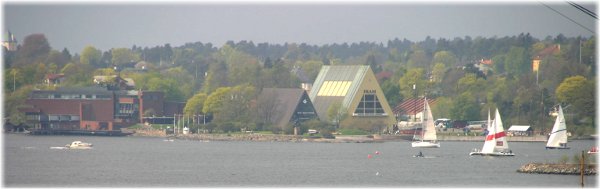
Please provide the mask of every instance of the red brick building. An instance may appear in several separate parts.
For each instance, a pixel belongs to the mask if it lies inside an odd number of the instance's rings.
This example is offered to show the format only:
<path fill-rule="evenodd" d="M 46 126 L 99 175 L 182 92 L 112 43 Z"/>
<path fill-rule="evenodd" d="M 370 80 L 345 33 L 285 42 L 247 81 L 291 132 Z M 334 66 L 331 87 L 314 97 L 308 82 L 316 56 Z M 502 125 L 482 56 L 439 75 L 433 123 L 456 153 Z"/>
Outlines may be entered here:
<path fill-rule="evenodd" d="M 149 116 L 166 116 L 176 114 L 181 114 L 183 111 L 183 103 L 172 102 L 166 103 L 163 92 L 155 91 L 146 91 L 124 90 L 111 91 L 100 87 L 88 87 L 86 88 L 60 88 L 56 90 L 40 90 L 32 91 L 26 103 L 27 107 L 19 109 L 27 116 L 27 124 L 34 129 L 72 129 L 95 130 L 116 130 L 143 122 L 144 112 L 153 114 Z"/>

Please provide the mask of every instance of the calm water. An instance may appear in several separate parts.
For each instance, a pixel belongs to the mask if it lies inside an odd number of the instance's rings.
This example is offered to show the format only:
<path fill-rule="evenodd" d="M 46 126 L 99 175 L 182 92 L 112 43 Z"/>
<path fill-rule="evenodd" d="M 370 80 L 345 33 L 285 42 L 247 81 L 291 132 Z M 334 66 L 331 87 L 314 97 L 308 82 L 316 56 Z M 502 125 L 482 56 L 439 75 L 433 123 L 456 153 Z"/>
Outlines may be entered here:
<path fill-rule="evenodd" d="M 595 141 L 570 141 L 571 150 L 544 150 L 545 143 L 510 142 L 510 148 L 518 155 L 514 157 L 472 157 L 468 155 L 472 148 L 481 148 L 484 142 L 442 142 L 439 149 L 412 149 L 409 142 L 361 143 L 316 143 L 184 141 L 165 142 L 162 138 L 120 137 L 40 136 L 4 134 L 4 174 L 4 186 L 9 187 L 210 187 L 376 187 L 548 187 L 579 187 L 579 176 L 525 174 L 515 172 L 522 165 L 529 162 L 556 162 L 564 155 L 571 157 L 583 150 L 587 151 L 591 146 L 596 145 Z M 62 150 L 48 149 L 52 146 L 62 146 L 75 140 L 80 140 L 95 144 L 93 150 Z M 597 176 L 585 176 L 586 187 L 597 186 Z M 421 150 L 427 158 L 412 158 Z"/>

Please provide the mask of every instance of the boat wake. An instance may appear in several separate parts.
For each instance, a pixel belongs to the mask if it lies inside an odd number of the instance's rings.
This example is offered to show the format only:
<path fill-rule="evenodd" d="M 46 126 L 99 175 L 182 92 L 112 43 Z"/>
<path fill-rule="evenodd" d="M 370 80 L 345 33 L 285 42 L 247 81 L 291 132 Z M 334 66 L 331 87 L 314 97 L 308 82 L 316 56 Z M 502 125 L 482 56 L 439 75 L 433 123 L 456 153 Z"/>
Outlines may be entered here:
<path fill-rule="evenodd" d="M 61 150 L 70 149 L 67 147 L 50 147 L 50 149 L 54 149 Z"/>

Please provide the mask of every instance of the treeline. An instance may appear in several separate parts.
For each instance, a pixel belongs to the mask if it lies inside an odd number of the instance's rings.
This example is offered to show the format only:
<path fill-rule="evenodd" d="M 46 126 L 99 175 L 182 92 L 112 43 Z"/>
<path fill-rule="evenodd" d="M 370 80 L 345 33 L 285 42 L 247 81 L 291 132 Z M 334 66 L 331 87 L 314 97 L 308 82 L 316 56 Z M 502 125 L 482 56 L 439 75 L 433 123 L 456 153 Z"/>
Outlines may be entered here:
<path fill-rule="evenodd" d="M 482 120 L 486 118 L 488 109 L 499 108 L 507 124 L 531 125 L 538 131 L 549 131 L 554 119 L 548 114 L 556 104 L 562 104 L 567 115 L 567 123 L 575 126 L 568 128 L 575 134 L 593 133 L 595 126 L 595 69 L 596 59 L 595 38 L 567 37 L 560 35 L 537 39 L 525 33 L 514 36 L 483 38 L 459 37 L 452 39 L 435 39 L 428 37 L 422 41 L 415 42 L 404 39 L 389 40 L 386 44 L 369 42 L 316 45 L 289 43 L 281 44 L 255 43 L 251 41 L 227 42 L 219 48 L 210 43 L 188 43 L 175 48 L 168 44 L 152 47 L 113 48 L 104 52 L 92 46 L 85 47 L 82 52 L 73 54 L 66 49 L 60 51 L 52 49 L 43 34 L 34 34 L 26 37 L 15 52 L 4 50 L 4 66 L 5 116 L 14 122 L 22 122 L 25 118 L 16 111 L 30 90 L 50 88 L 42 83 L 45 75 L 51 73 L 64 73 L 67 79 L 61 86 L 92 86 L 92 75 L 110 75 L 119 73 L 123 77 L 134 78 L 137 89 L 165 91 L 168 100 L 189 102 L 184 110 L 188 114 L 212 114 L 215 118 L 215 128 L 222 131 L 243 128 L 263 130 L 287 130 L 283 128 L 273 128 L 256 109 L 255 98 L 264 87 L 299 87 L 301 83 L 313 83 L 322 65 L 370 65 L 377 76 L 388 101 L 392 107 L 406 99 L 425 96 L 438 99 L 432 108 L 437 119 L 443 117 L 458 120 Z M 538 74 L 532 70 L 532 59 L 539 54 L 543 54 Z M 482 71 L 476 66 L 481 60 L 492 60 L 491 69 Z M 545 53 L 553 47 L 561 48 L 550 53 Z M 416 91 L 411 87 L 416 84 Z"/>

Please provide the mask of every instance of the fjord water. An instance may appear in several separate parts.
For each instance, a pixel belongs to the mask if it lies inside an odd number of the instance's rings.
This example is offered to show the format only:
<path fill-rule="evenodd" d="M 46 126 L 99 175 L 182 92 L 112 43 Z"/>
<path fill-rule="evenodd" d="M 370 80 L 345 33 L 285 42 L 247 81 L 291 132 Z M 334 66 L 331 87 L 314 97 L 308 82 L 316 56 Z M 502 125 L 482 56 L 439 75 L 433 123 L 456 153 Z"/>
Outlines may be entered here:
<path fill-rule="evenodd" d="M 569 150 L 545 150 L 545 142 L 510 142 L 510 147 L 516 155 L 515 157 L 469 157 L 469 152 L 474 148 L 481 148 L 484 142 L 441 142 L 442 147 L 437 149 L 421 149 L 411 148 L 408 141 L 376 143 L 340 143 L 215 141 L 206 142 L 178 140 L 169 143 L 162 138 L 128 137 L 47 136 L 33 136 L 13 134 L 4 134 L 3 167 L 4 186 L 9 187 L 412 187 L 536 187 L 580 187 L 580 177 L 572 175 L 525 174 L 515 172 L 521 165 L 531 162 L 557 162 L 565 155 L 572 159 L 574 154 L 580 153 L 595 145 L 597 141 L 587 140 L 569 141 Z M 62 146 L 75 140 L 93 143 L 94 147 L 90 150 L 65 150 L 49 149 L 53 146 Z M 597 176 L 585 176 L 585 187 L 597 187 Z M 413 158 L 420 150 L 426 158 Z"/>

